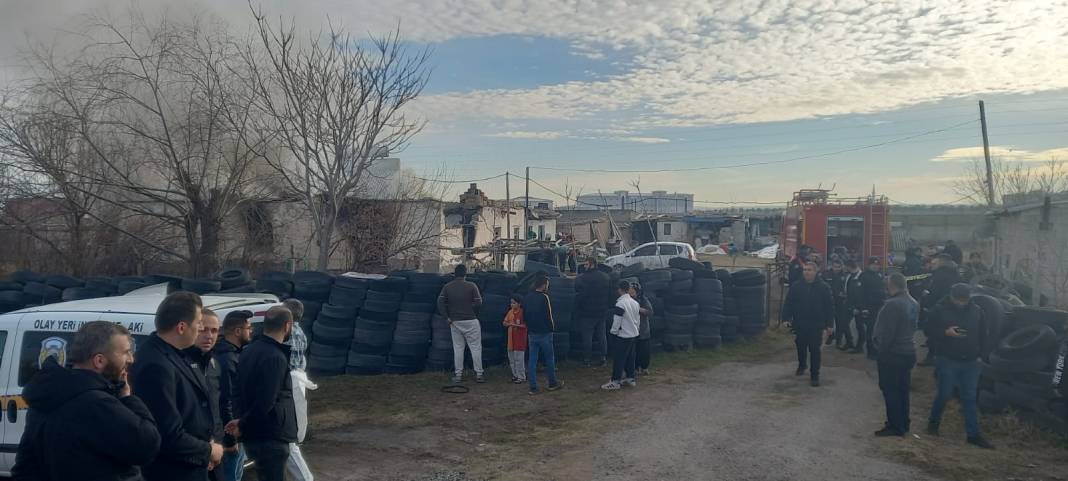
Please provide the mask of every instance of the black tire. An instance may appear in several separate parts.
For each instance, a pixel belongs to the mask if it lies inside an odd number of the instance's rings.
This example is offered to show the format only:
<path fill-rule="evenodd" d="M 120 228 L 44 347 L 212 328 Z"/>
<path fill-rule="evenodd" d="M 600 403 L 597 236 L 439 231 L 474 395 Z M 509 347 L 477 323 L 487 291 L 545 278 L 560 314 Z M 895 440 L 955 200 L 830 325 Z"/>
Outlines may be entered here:
<path fill-rule="evenodd" d="M 0 303 L 9 306 L 20 306 L 25 304 L 24 299 L 24 293 L 21 291 L 0 291 Z"/>
<path fill-rule="evenodd" d="M 338 375 L 343 374 L 348 355 L 330 357 L 313 355 L 308 357 L 308 368 L 311 373 L 323 376 Z"/>
<path fill-rule="evenodd" d="M 105 295 L 94 290 L 82 287 L 73 287 L 62 290 L 62 301 L 69 301 L 89 299 L 105 297 Z"/>
<path fill-rule="evenodd" d="M 260 274 L 257 279 L 260 280 L 276 281 L 280 281 L 291 282 L 293 278 L 292 274 L 286 271 L 267 271 Z"/>
<path fill-rule="evenodd" d="M 1041 411 L 1045 409 L 1048 404 L 1049 399 L 1045 396 L 1036 396 L 1034 392 L 1028 390 L 1022 389 L 1018 386 L 1008 383 L 995 383 L 995 392 L 999 400 L 1013 407 L 1022 408 L 1032 411 Z"/>
<path fill-rule="evenodd" d="M 1024 359 L 1016 360 L 1000 358 L 1002 357 L 996 352 L 990 354 L 990 364 L 997 369 L 1008 372 L 1017 373 L 1041 371 L 1050 366 L 1054 358 L 1053 354 L 1045 353 L 1035 355 Z"/>
<path fill-rule="evenodd" d="M 395 318 L 395 314 L 399 308 L 399 301 L 384 301 L 368 299 L 364 301 L 363 307 L 360 309 L 363 311 L 386 313 L 393 313 L 393 317 Z"/>
<path fill-rule="evenodd" d="M 289 281 L 273 280 L 265 280 L 261 279 L 256 281 L 256 288 L 258 292 L 273 294 L 281 298 L 287 298 L 292 295 L 293 287 L 292 283 Z"/>
<path fill-rule="evenodd" d="M 323 302 L 328 300 L 332 288 L 331 284 L 326 283 L 319 281 L 294 281 L 293 296 L 301 300 L 313 300 Z"/>
<path fill-rule="evenodd" d="M 620 273 L 621 277 L 636 277 L 644 271 L 644 267 L 640 263 L 624 267 Z"/>
<path fill-rule="evenodd" d="M 1013 315 L 1015 322 L 1014 327 L 1022 327 L 1030 325 L 1039 324 L 1045 325 L 1051 327 L 1057 334 L 1061 334 L 1065 333 L 1068 326 L 1068 312 L 1060 310 L 1027 306 L 1019 306 L 1013 309 Z"/>
<path fill-rule="evenodd" d="M 392 311 L 380 312 L 368 309 L 366 307 L 361 310 L 357 319 L 358 320 L 362 318 L 370 322 L 396 324 L 397 315 L 396 311 Z"/>
<path fill-rule="evenodd" d="M 1039 356 L 1051 355 L 1057 346 L 1057 335 L 1049 326 L 1039 324 L 1029 326 L 1016 330 L 1005 337 L 999 342 L 996 352 L 999 358 L 1006 360 L 1019 360 Z"/>
<path fill-rule="evenodd" d="M 40 299 L 42 305 L 58 302 L 62 299 L 62 291 L 54 287 L 42 283 L 34 282 L 30 282 L 25 285 L 23 292 L 36 299 Z"/>
<path fill-rule="evenodd" d="M 5 291 L 22 291 L 24 288 L 24 284 L 18 282 L 12 281 L 0 281 L 0 292 Z"/>
<path fill-rule="evenodd" d="M 674 257 L 669 260 L 668 265 L 673 268 L 683 270 L 692 271 L 705 270 L 705 266 L 699 262 L 691 260 L 687 258 L 679 257 Z"/>
<path fill-rule="evenodd" d="M 336 357 L 348 354 L 348 346 L 338 346 L 330 344 L 326 344 L 312 341 L 309 345 L 308 353 L 312 356 L 329 357 Z"/>
<path fill-rule="evenodd" d="M 695 293 L 705 295 L 714 295 L 718 294 L 722 297 L 723 287 L 722 282 L 716 278 L 698 278 L 694 280 L 693 289 Z"/>
<path fill-rule="evenodd" d="M 23 284 L 27 284 L 31 282 L 41 283 L 45 283 L 46 280 L 46 276 L 32 271 L 25 270 L 12 273 L 10 277 L 12 281 L 18 282 Z"/>
<path fill-rule="evenodd" d="M 313 329 L 316 342 L 323 344 L 327 344 L 337 346 L 348 346 L 351 342 L 354 332 L 352 328 L 332 327 L 327 324 L 318 321 L 313 325 Z"/>
<path fill-rule="evenodd" d="M 193 292 L 202 295 L 217 292 L 221 289 L 221 283 L 218 281 L 202 279 L 183 279 L 182 286 L 182 290 Z"/>
<path fill-rule="evenodd" d="M 675 304 L 667 306 L 667 315 L 694 315 L 698 314 L 699 310 L 698 305 L 694 304 Z"/>
<path fill-rule="evenodd" d="M 984 356 L 995 350 L 999 341 L 1002 337 L 1002 331 L 1005 325 L 1005 309 L 999 300 L 993 297 L 985 295 L 973 295 L 971 298 L 974 303 L 979 306 L 983 313 L 983 317 L 986 327 L 986 345 L 982 347 Z"/>
<path fill-rule="evenodd" d="M 369 290 L 364 301 L 381 301 L 399 303 L 403 298 L 403 293 L 398 291 L 385 291 Z"/>
<path fill-rule="evenodd" d="M 667 300 L 667 304 L 669 309 L 670 309 L 672 305 L 697 305 L 699 300 L 698 296 L 691 294 L 684 293 L 680 293 L 672 296 Z"/>
<path fill-rule="evenodd" d="M 342 275 L 335 277 L 334 284 L 334 288 L 341 288 L 357 290 L 367 290 L 370 285 L 369 279 L 359 278 L 351 276 Z"/>
<path fill-rule="evenodd" d="M 227 269 L 220 272 L 216 275 L 216 279 L 221 283 L 221 289 L 232 289 L 238 286 L 246 285 L 251 283 L 252 279 L 249 273 L 243 269 L 236 268 L 234 269 Z"/>
<path fill-rule="evenodd" d="M 402 277 L 385 277 L 387 278 L 370 280 L 368 296 L 371 297 L 371 292 L 394 293 L 403 293 L 408 288 L 408 280 Z"/>
<path fill-rule="evenodd" d="M 348 320 L 355 319 L 358 313 L 359 309 L 351 306 L 339 305 L 327 304 L 322 305 L 319 315 Z"/>
<path fill-rule="evenodd" d="M 347 356 L 347 365 L 355 367 L 372 368 L 382 369 L 385 365 L 388 357 L 384 356 L 363 354 L 350 351 Z"/>
<path fill-rule="evenodd" d="M 432 314 L 428 312 L 411 312 L 402 310 L 397 312 L 397 318 L 398 322 L 403 322 L 416 323 L 429 326 L 430 321 Z"/>
<path fill-rule="evenodd" d="M 246 284 L 244 285 L 238 285 L 230 288 L 226 288 L 219 291 L 221 293 L 226 293 L 230 294 L 237 293 L 257 293 L 257 286 L 254 284 Z"/>
<path fill-rule="evenodd" d="M 62 275 L 51 275 L 46 278 L 45 283 L 51 286 L 62 290 L 71 288 L 82 287 L 84 286 L 84 280 L 73 277 Z"/>

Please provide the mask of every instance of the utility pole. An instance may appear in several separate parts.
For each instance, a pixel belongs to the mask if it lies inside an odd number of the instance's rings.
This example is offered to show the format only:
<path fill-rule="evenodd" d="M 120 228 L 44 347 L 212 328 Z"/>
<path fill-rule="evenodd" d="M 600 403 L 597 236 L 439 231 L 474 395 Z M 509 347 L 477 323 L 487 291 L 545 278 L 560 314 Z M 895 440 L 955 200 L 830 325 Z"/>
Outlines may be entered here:
<path fill-rule="evenodd" d="M 505 248 L 505 262 L 509 271 L 512 269 L 511 256 L 509 252 L 512 242 L 506 242 L 507 239 L 511 239 L 513 235 L 510 222 L 513 209 L 510 194 L 510 173 L 506 171 L 506 232 L 502 242 L 505 242 L 501 245 Z"/>
<path fill-rule="evenodd" d="M 529 220 L 528 220 L 530 204 L 529 190 L 530 184 L 530 166 L 526 167 L 525 188 L 525 209 L 523 215 L 523 228 L 524 232 L 522 234 L 524 242 L 525 243 L 529 234 Z"/>
<path fill-rule="evenodd" d="M 988 207 L 992 207 L 997 203 L 994 194 L 992 168 L 990 154 L 984 101 L 980 100 L 979 105 L 980 118 L 983 144 L 986 170 L 986 178 L 988 202 Z"/>

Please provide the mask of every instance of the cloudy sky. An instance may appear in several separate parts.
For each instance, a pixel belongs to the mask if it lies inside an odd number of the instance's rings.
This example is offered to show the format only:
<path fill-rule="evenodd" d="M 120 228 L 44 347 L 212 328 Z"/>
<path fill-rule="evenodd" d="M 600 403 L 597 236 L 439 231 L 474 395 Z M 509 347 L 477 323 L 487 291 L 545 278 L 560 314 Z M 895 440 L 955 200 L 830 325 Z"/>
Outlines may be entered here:
<path fill-rule="evenodd" d="M 261 7 L 314 28 L 328 16 L 356 32 L 382 33 L 398 25 L 405 40 L 432 48 L 434 73 L 417 107 L 429 125 L 399 157 L 418 172 L 435 172 L 444 167 L 453 180 L 485 178 L 509 171 L 519 177 L 529 165 L 535 181 L 530 195 L 553 198 L 567 186 L 583 193 L 624 189 L 639 179 L 642 190 L 690 192 L 708 208 L 720 202 L 782 202 L 796 189 L 833 186 L 841 195 L 861 195 L 875 189 L 903 203 L 958 202 L 952 185 L 972 160 L 982 155 L 977 100 L 986 100 L 992 154 L 1006 161 L 1037 163 L 1068 156 L 1068 0 L 787 1 L 623 0 L 520 1 L 460 0 L 264 0 Z M 15 64 L 15 47 L 30 38 L 47 38 L 81 12 L 96 8 L 122 9 L 129 2 L 7 0 L 0 24 L 0 65 Z M 244 30 L 248 23 L 246 0 L 216 0 L 199 5 Z M 504 196 L 503 178 L 479 183 L 490 195 Z M 137 2 L 152 12 L 169 2 Z M 516 177 L 511 192 L 522 194 L 522 183 Z"/>

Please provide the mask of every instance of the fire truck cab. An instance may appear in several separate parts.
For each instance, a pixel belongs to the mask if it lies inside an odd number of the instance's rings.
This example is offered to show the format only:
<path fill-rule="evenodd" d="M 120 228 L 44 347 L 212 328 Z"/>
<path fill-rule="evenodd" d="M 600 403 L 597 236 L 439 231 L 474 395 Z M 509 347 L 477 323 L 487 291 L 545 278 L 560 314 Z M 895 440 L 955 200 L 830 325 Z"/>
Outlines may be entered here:
<path fill-rule="evenodd" d="M 783 215 L 783 225 L 781 231 L 782 253 L 790 260 L 797 255 L 802 246 L 808 246 L 825 261 L 836 248 L 843 248 L 856 259 L 866 262 L 867 257 L 878 256 L 885 269 L 890 248 L 889 206 L 886 197 L 873 195 L 863 198 L 839 198 L 822 189 L 806 189 L 795 192 Z"/>

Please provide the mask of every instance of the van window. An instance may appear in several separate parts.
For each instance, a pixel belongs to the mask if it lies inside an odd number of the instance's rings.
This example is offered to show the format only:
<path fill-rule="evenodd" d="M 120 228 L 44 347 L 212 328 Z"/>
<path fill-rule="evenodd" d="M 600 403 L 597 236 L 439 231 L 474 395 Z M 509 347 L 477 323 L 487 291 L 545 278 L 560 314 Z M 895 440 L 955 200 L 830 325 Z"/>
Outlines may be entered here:
<path fill-rule="evenodd" d="M 41 364 L 47 357 L 54 356 L 64 365 L 69 365 L 70 361 L 67 357 L 67 349 L 75 333 L 67 331 L 26 331 L 23 336 L 22 342 L 19 352 L 18 385 L 23 388 L 39 370 Z M 133 335 L 135 348 L 143 343 L 149 337 L 146 335 Z"/>
<path fill-rule="evenodd" d="M 648 246 L 644 246 L 640 248 L 635 251 L 634 256 L 638 257 L 639 256 L 652 256 L 656 255 L 656 245 L 649 245 Z"/>
<path fill-rule="evenodd" d="M 660 245 L 660 255 L 677 255 L 680 253 L 679 246 L 673 245 Z"/>

